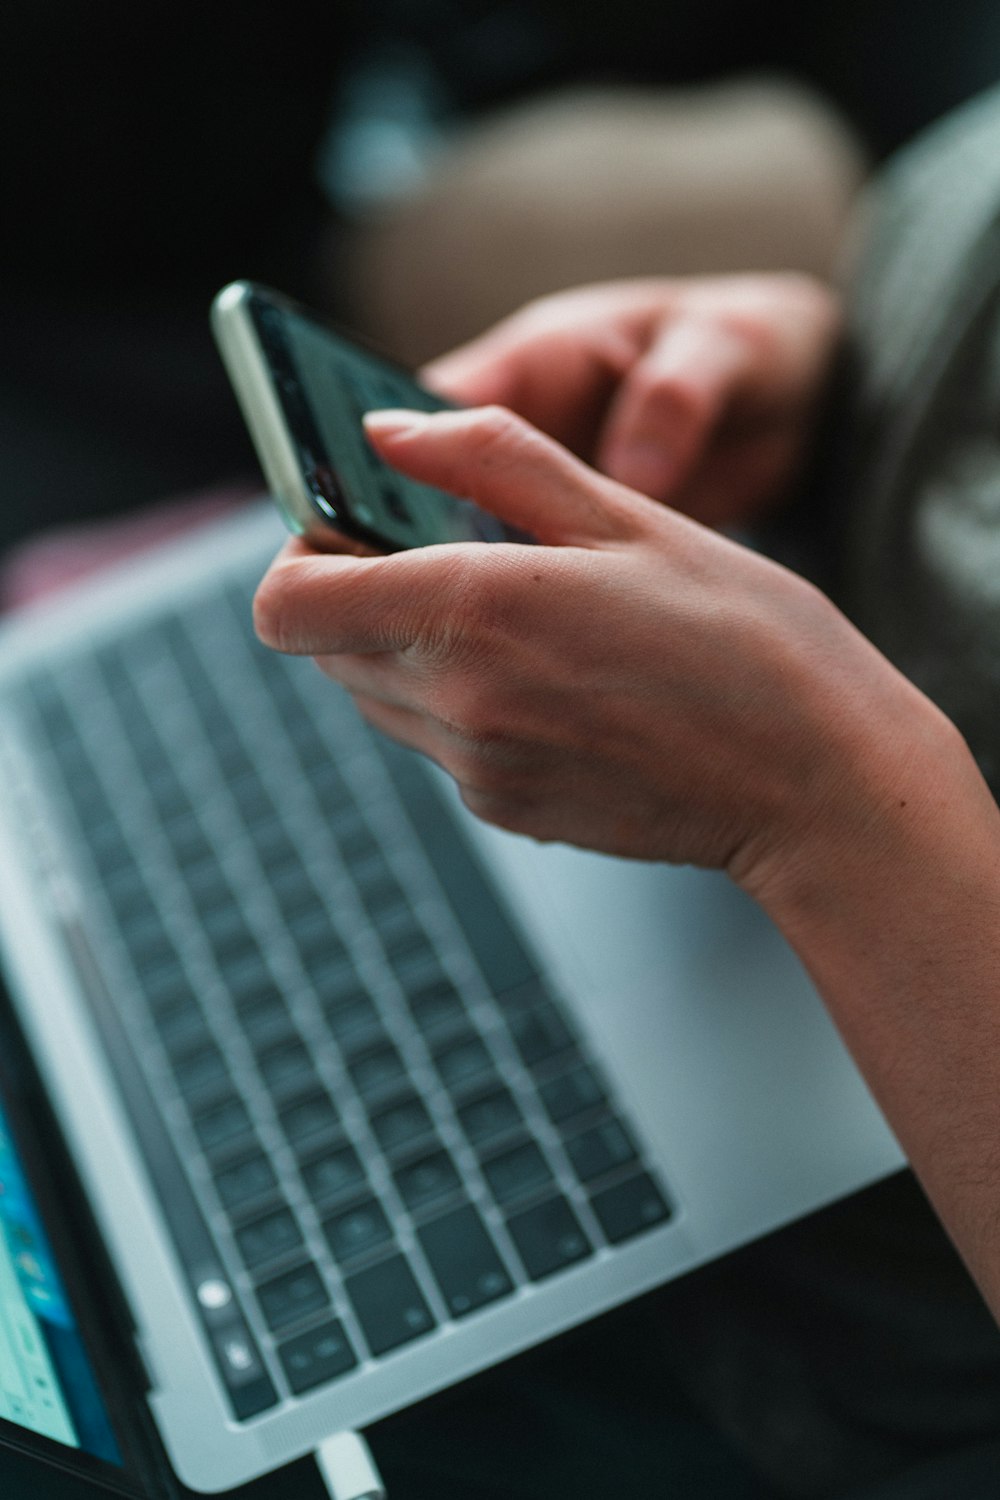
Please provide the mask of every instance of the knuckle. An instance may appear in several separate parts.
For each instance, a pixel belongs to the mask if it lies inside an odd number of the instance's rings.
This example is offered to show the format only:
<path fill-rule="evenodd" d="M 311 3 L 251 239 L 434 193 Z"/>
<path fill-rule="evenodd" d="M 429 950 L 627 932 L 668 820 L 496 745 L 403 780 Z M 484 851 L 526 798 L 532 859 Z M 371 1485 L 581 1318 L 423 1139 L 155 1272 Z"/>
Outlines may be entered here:
<path fill-rule="evenodd" d="M 653 372 L 640 395 L 649 420 L 657 425 L 662 423 L 698 432 L 708 425 L 714 413 L 714 401 L 712 393 L 706 388 L 686 379 L 683 375 L 673 372 L 665 373 Z"/>
<path fill-rule="evenodd" d="M 474 455 L 478 462 L 491 466 L 502 466 L 510 459 L 512 449 L 522 446 L 529 430 L 524 422 L 506 407 L 494 404 L 482 407 L 477 411 L 472 434 L 473 438 Z"/>
<path fill-rule="evenodd" d="M 421 628 L 412 632 L 420 653 L 426 660 L 442 665 L 450 665 L 476 635 L 482 609 L 482 592 L 477 586 L 479 572 L 473 557 L 463 550 L 457 549 L 447 554 L 442 547 L 436 562 L 436 574 L 434 582 L 434 609 L 423 617 Z"/>
<path fill-rule="evenodd" d="M 460 795 L 465 806 L 479 819 L 492 825 L 516 833 L 531 833 L 531 810 L 524 802 L 503 793 L 486 790 L 460 783 Z"/>
<path fill-rule="evenodd" d="M 512 330 L 532 336 L 543 336 L 560 327 L 567 308 L 571 306 L 575 294 L 573 289 L 535 296 L 522 305 L 508 320 L 508 325 Z"/>
<path fill-rule="evenodd" d="M 423 636 L 429 658 L 448 668 L 488 673 L 497 661 L 510 628 L 516 601 L 511 600 L 512 584 L 509 568 L 498 567 L 498 558 L 494 549 L 473 550 L 462 548 L 447 560 L 439 579 L 438 607 Z M 462 684 L 468 686 L 463 675 Z"/>
<path fill-rule="evenodd" d="M 501 693 L 492 682 L 485 680 L 481 674 L 471 672 L 446 685 L 438 697 L 436 708 L 443 722 L 481 757 L 484 753 L 505 743 L 507 739 L 505 728 L 506 717 Z"/>

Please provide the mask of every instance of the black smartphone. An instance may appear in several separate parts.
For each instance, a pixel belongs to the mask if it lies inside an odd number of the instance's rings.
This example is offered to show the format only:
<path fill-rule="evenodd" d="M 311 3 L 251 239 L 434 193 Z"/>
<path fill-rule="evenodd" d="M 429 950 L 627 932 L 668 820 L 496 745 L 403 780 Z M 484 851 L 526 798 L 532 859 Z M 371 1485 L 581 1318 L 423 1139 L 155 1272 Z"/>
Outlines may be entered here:
<path fill-rule="evenodd" d="M 444 542 L 528 540 L 474 504 L 406 478 L 382 463 L 366 440 L 361 419 L 368 410 L 391 407 L 433 411 L 452 404 L 420 385 L 406 370 L 337 333 L 328 323 L 284 296 L 242 280 L 226 286 L 213 301 L 211 325 L 269 485 L 290 530 L 320 549 L 386 552 Z"/>

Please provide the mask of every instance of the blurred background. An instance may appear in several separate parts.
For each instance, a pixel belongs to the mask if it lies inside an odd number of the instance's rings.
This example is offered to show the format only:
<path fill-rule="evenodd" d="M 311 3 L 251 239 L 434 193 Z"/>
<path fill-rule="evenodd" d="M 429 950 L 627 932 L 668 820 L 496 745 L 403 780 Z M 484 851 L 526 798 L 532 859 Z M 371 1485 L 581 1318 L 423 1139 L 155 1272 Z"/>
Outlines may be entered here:
<path fill-rule="evenodd" d="M 1000 9 L 994 0 L 840 0 L 822 5 L 706 0 L 687 5 L 605 0 L 210 0 L 5 0 L 0 18 L 0 548 L 52 525 L 113 514 L 242 477 L 255 482 L 256 467 L 207 333 L 206 308 L 216 288 L 236 276 L 256 277 L 308 300 L 403 358 L 417 362 L 467 337 L 532 295 L 590 279 L 631 274 L 794 266 L 835 275 L 845 223 L 860 185 L 886 155 L 947 109 L 1000 78 Z"/>

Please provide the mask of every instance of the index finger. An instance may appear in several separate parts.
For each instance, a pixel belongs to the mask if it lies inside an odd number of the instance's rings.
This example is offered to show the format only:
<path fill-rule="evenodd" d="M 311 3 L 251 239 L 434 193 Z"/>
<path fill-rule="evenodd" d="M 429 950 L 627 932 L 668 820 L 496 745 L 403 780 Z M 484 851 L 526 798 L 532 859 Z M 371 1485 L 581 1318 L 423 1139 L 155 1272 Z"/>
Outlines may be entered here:
<path fill-rule="evenodd" d="M 609 318 L 592 315 L 586 320 L 573 304 L 564 311 L 557 306 L 536 316 L 531 308 L 513 316 L 485 334 L 423 369 L 421 376 L 433 388 L 467 406 L 499 405 L 510 409 L 584 458 L 593 453 L 595 432 L 623 374 L 636 354 L 633 337 Z"/>

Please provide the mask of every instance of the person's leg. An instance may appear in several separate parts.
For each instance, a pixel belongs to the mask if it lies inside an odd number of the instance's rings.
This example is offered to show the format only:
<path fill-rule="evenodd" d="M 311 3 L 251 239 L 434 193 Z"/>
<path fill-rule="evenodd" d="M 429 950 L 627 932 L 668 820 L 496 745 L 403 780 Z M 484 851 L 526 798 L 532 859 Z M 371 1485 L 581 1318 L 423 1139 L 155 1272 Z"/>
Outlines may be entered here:
<path fill-rule="evenodd" d="M 970 1449 L 960 1454 L 935 1460 L 910 1470 L 886 1483 L 853 1492 L 841 1500 L 995 1500 L 1000 1493 L 1000 1442 Z"/>
<path fill-rule="evenodd" d="M 661 1355 L 670 1324 L 664 1324 L 660 1299 L 653 1297 L 614 1313 L 380 1424 L 368 1434 L 392 1500 L 437 1500 L 450 1495 L 469 1500 L 607 1500 L 624 1494 L 645 1500 L 773 1500 L 772 1491 L 756 1478 L 717 1432 L 712 1430 L 666 1375 Z"/>

